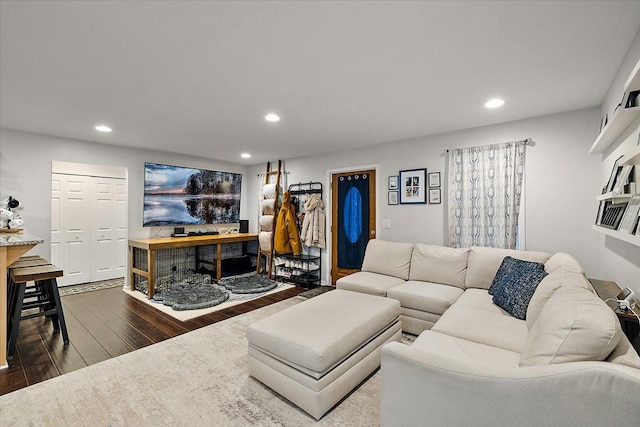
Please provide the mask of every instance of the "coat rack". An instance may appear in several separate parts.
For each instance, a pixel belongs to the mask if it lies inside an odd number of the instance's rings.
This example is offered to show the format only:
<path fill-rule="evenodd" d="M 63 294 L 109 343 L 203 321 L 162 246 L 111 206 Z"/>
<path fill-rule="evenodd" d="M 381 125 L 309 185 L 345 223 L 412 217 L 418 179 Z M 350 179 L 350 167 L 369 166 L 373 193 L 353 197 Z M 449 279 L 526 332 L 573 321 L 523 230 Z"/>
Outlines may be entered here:
<path fill-rule="evenodd" d="M 290 255 L 281 255 L 275 257 L 275 277 L 307 287 L 311 287 L 320 285 L 321 279 L 321 248 L 315 247 L 309 247 L 305 245 L 302 250 L 306 249 L 308 253 L 296 256 Z M 294 205 L 297 213 L 304 212 L 304 205 L 308 197 L 315 194 L 322 200 L 323 187 L 321 182 L 308 182 L 288 185 L 288 190 L 292 197 L 292 202 Z M 302 230 L 300 216 L 297 216 L 298 230 Z"/>

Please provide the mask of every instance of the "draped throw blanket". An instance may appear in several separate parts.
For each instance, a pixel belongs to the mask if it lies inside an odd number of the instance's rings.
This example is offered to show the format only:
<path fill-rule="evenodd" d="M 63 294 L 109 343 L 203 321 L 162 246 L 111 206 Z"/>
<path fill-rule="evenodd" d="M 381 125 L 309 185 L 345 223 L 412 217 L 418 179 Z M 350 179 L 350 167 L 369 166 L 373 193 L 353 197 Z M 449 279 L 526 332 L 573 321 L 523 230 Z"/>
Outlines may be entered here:
<path fill-rule="evenodd" d="M 514 249 L 517 242 L 517 231 L 524 167 L 526 141 L 513 142 L 450 150 L 449 156 L 448 202 L 449 206 L 449 232 L 450 246 L 457 247 L 481 246 Z"/>
<path fill-rule="evenodd" d="M 260 199 L 260 208 L 261 214 L 259 217 L 259 237 L 258 239 L 260 250 L 267 252 L 271 250 L 273 242 L 273 232 L 274 218 L 277 205 L 275 197 L 276 197 L 277 184 L 265 184 L 262 188 Z"/>

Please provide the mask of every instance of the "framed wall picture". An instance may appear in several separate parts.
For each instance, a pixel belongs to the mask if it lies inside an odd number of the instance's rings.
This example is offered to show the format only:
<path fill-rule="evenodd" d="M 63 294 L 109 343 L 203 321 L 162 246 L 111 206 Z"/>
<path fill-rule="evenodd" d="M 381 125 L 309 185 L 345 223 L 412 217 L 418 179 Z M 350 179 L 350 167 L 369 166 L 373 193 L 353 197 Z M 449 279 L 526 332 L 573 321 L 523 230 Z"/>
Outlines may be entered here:
<path fill-rule="evenodd" d="M 609 180 L 604 190 L 606 190 L 603 192 L 607 193 L 613 191 L 618 175 L 620 172 L 622 168 L 623 167 L 618 165 L 623 156 L 619 156 L 614 163 Z"/>
<path fill-rule="evenodd" d="M 429 203 L 432 204 L 440 204 L 441 202 L 441 190 L 442 189 L 439 188 L 435 189 L 429 189 Z"/>
<path fill-rule="evenodd" d="M 398 190 L 398 176 L 389 176 L 388 179 L 388 190 Z"/>
<path fill-rule="evenodd" d="M 388 205 L 398 205 L 398 191 L 388 191 Z"/>
<path fill-rule="evenodd" d="M 633 165 L 626 165 L 621 167 L 616 178 L 615 186 L 611 189 L 615 193 L 621 194 L 624 193 L 624 188 L 627 183 L 628 185 L 630 175 L 634 167 Z"/>
<path fill-rule="evenodd" d="M 633 233 L 637 223 L 637 219 L 640 211 L 640 196 L 633 196 L 630 200 L 626 208 L 619 226 L 618 230 L 627 233 Z"/>
<path fill-rule="evenodd" d="M 601 121 L 600 132 L 604 129 L 608 122 L 608 115 L 606 114 L 602 117 Z"/>
<path fill-rule="evenodd" d="M 627 206 L 628 202 L 624 202 L 620 203 L 612 203 L 606 204 L 601 221 L 600 226 L 613 230 L 617 230 L 619 226 Z"/>
<path fill-rule="evenodd" d="M 426 204 L 426 186 L 427 168 L 420 169 L 405 170 L 399 171 L 399 204 Z"/>
<path fill-rule="evenodd" d="M 602 221 L 602 219 L 606 205 L 611 202 L 606 201 L 602 200 L 604 201 L 600 201 L 596 219 L 596 225 L 600 226 Z"/>
<path fill-rule="evenodd" d="M 440 172 L 433 172 L 428 174 L 428 186 L 429 188 L 433 188 L 440 187 L 441 185 L 440 176 Z"/>

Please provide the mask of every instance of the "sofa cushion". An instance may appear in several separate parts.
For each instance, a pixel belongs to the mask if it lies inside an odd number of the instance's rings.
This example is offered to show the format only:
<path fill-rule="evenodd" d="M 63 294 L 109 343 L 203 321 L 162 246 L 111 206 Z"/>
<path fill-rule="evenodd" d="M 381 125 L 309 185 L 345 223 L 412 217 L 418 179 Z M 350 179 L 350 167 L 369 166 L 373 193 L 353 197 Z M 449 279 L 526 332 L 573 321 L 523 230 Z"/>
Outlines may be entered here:
<path fill-rule="evenodd" d="M 562 286 L 573 286 L 589 290 L 592 287 L 583 274 L 566 270 L 562 268 L 557 268 L 544 278 L 537 287 L 528 305 L 526 317 L 527 330 L 531 330 L 542 309 L 554 292 Z"/>
<path fill-rule="evenodd" d="M 553 254 L 545 264 L 545 269 L 549 274 L 559 268 L 569 271 L 580 273 L 584 273 L 583 268 L 575 258 L 569 254 L 561 252 Z"/>
<path fill-rule="evenodd" d="M 387 290 L 400 284 L 405 283 L 405 280 L 390 276 L 375 273 L 360 271 L 341 278 L 336 281 L 336 288 L 339 289 L 381 296 L 387 296 Z"/>
<path fill-rule="evenodd" d="M 493 295 L 498 286 L 500 285 L 504 277 L 513 269 L 517 271 L 528 267 L 544 270 L 544 264 L 535 262 L 521 260 L 508 256 L 503 259 L 503 260 L 488 290 L 489 295 Z"/>
<path fill-rule="evenodd" d="M 421 244 L 415 244 L 411 258 L 411 265 L 408 279 L 413 280 L 444 284 L 458 287 L 464 289 L 469 249 L 465 248 L 452 248 L 441 246 Z"/>
<path fill-rule="evenodd" d="M 405 308 L 401 308 L 401 313 L 400 317 L 402 329 L 403 332 L 419 336 L 423 331 L 431 329 L 441 316 L 436 314 L 430 313 L 423 311 Z"/>
<path fill-rule="evenodd" d="M 404 316 L 426 321 L 430 322 L 431 324 L 435 324 L 441 316 L 440 314 L 436 314 L 421 310 L 412 309 L 410 308 L 402 307 L 400 312 L 401 316 Z M 403 330 L 405 325 L 403 323 Z"/>
<path fill-rule="evenodd" d="M 601 300 L 597 296 L 585 289 L 572 286 L 562 286 L 553 293 L 544 306 L 527 337 L 521 356 L 520 365 L 525 366 L 545 365 L 581 361 L 601 361 L 606 359 L 619 342 L 622 332 L 615 313 Z"/>
<path fill-rule="evenodd" d="M 431 330 L 475 342 L 511 351 L 520 353 L 524 345 L 527 335 L 527 330 L 525 322 L 513 317 L 492 303 L 491 297 L 486 290 L 467 289 L 457 302 L 446 311 Z M 465 298 L 466 294 L 476 290 L 476 293 L 471 293 L 472 298 Z M 479 293 L 485 294 L 483 298 Z"/>
<path fill-rule="evenodd" d="M 544 270 L 542 264 L 532 263 L 525 264 L 521 263 L 516 263 L 507 272 L 502 279 L 497 287 L 493 296 L 493 302 L 502 308 L 516 318 L 523 320 L 526 318 L 527 308 L 536 288 L 540 282 L 547 274 Z"/>
<path fill-rule="evenodd" d="M 510 256 L 514 258 L 530 261 L 545 263 L 551 256 L 550 254 L 541 252 L 491 248 L 472 246 L 469 253 L 468 264 L 465 281 L 466 288 L 473 288 L 488 289 L 490 286 L 495 275 L 503 260 L 506 256 Z"/>
<path fill-rule="evenodd" d="M 482 310 L 494 314 L 504 316 L 511 316 L 506 311 L 493 303 L 491 294 L 490 296 L 487 291 L 483 289 L 476 289 L 472 288 L 466 290 L 460 298 L 456 301 L 455 305 L 467 306 L 475 310 Z"/>
<path fill-rule="evenodd" d="M 471 341 L 432 331 L 424 331 L 412 344 L 412 348 L 416 348 L 433 354 L 440 355 L 449 359 L 459 360 L 467 364 L 479 367 L 483 369 L 490 367 L 502 369 L 515 368 L 519 366 L 520 355 L 519 353 Z"/>
<path fill-rule="evenodd" d="M 463 290 L 453 286 L 427 282 L 423 282 L 410 280 L 392 288 L 387 291 L 387 297 L 400 301 L 401 307 L 404 307 L 436 314 L 442 314 L 462 295 Z"/>
<path fill-rule="evenodd" d="M 405 280 L 408 280 L 412 252 L 414 245 L 410 243 L 403 243 L 386 241 L 373 239 L 368 242 L 361 270 L 369 272 L 382 274 Z"/>

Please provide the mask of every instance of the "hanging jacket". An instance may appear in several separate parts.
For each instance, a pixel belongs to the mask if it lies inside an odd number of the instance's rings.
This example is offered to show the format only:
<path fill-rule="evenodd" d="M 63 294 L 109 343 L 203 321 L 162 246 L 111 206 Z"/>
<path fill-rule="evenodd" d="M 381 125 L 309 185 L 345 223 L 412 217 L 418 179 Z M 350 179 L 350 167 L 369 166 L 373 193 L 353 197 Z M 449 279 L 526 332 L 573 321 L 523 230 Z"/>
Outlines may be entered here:
<path fill-rule="evenodd" d="M 325 248 L 325 214 L 323 210 L 323 201 L 314 193 L 307 201 L 304 206 L 305 210 L 305 214 L 302 226 L 301 236 L 304 243 L 309 247 L 314 247 Z"/>
<path fill-rule="evenodd" d="M 284 254 L 293 252 L 294 255 L 299 255 L 302 249 L 296 221 L 295 209 L 290 201 L 292 195 L 288 191 L 283 194 L 283 203 L 278 214 L 274 236 L 274 248 L 277 253 Z"/>

